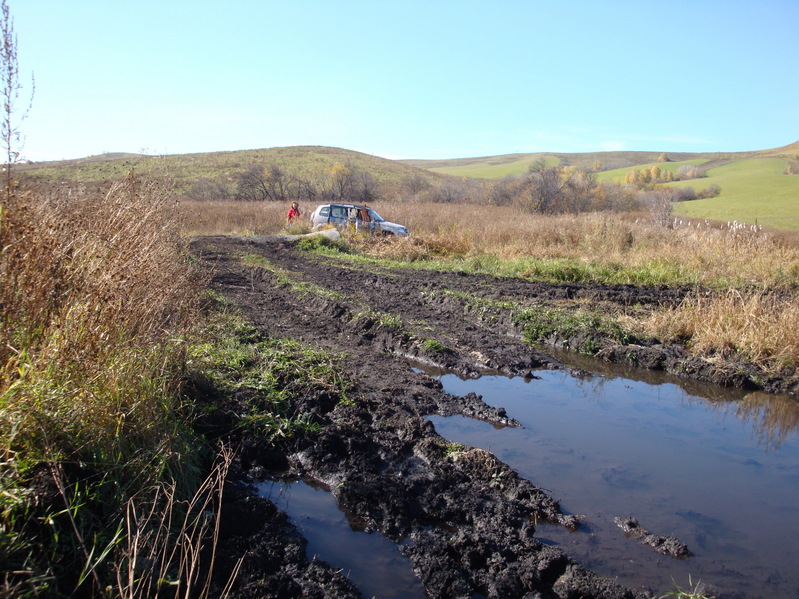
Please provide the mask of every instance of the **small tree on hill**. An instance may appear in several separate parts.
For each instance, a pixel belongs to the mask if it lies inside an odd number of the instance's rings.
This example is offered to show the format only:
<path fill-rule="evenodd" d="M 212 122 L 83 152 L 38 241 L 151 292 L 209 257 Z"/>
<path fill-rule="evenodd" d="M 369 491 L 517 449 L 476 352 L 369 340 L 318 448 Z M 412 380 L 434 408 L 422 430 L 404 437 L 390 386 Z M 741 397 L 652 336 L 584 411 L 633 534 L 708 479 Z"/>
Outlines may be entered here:
<path fill-rule="evenodd" d="M 22 87 L 19 81 L 19 70 L 17 48 L 17 38 L 6 0 L 1 0 L 0 5 L 1 14 L 0 21 L 0 69 L 2 80 L 3 114 L 0 126 L 0 135 L 6 156 L 5 167 L 5 180 L 6 196 L 10 195 L 12 186 L 11 175 L 11 167 L 19 158 L 21 136 L 20 129 L 21 122 L 25 119 L 32 104 L 34 83 L 32 78 L 32 87 L 29 105 L 18 120 L 15 117 Z"/>

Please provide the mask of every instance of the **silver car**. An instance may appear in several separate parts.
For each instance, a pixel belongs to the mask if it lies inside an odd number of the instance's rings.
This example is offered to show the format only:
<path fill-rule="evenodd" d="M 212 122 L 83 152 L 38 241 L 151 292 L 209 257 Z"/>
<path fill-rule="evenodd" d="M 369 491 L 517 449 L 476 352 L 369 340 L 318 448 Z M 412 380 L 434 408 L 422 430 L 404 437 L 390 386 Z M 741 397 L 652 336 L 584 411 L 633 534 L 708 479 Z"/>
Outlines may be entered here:
<path fill-rule="evenodd" d="M 319 205 L 310 216 L 311 224 L 313 229 L 318 229 L 328 225 L 332 225 L 340 229 L 351 227 L 358 231 L 366 231 L 372 233 L 387 235 L 407 236 L 409 234 L 406 227 L 385 220 L 371 208 L 365 205 L 342 203 L 329 203 Z"/>

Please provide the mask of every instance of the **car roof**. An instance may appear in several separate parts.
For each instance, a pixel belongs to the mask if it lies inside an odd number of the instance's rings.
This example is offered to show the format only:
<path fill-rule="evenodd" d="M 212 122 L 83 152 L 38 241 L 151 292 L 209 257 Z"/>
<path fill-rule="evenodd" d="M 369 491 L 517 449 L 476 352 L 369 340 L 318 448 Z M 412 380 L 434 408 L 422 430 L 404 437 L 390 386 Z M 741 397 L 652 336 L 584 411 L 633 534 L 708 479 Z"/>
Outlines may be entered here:
<path fill-rule="evenodd" d="M 330 203 L 322 204 L 319 206 L 339 206 L 349 208 L 362 208 L 367 206 L 357 204 L 337 202 L 332 202 Z"/>

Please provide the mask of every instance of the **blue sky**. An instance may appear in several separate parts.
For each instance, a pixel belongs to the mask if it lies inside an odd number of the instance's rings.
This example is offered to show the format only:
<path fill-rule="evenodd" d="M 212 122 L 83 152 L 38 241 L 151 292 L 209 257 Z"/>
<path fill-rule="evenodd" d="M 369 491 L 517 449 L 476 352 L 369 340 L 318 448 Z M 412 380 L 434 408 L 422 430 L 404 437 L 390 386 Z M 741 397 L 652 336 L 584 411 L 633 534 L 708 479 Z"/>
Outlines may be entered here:
<path fill-rule="evenodd" d="M 34 161 L 79 157 L 114 151 L 173 154 L 302 145 L 335 146 L 391 158 L 452 158 L 523 152 L 587 152 L 618 149 L 691 152 L 759 150 L 799 141 L 799 0 L 722 1 L 712 0 L 671 1 L 371 0 L 229 0 L 223 3 L 192 0 L 7 0 L 17 32 L 23 96 L 30 91 L 31 72 L 37 81 L 33 105 L 21 128 L 25 138 L 21 156 Z"/>

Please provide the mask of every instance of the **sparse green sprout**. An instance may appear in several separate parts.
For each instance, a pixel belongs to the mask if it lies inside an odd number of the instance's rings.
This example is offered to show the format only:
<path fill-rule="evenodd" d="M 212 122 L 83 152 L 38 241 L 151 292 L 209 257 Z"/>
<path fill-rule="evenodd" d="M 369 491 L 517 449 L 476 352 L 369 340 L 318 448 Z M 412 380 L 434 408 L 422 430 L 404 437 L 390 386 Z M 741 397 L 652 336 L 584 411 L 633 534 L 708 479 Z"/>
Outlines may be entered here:
<path fill-rule="evenodd" d="M 443 449 L 444 449 L 444 456 L 448 458 L 455 458 L 461 453 L 466 450 L 466 446 L 460 443 L 454 442 L 447 442 Z"/>
<path fill-rule="evenodd" d="M 425 339 L 422 343 L 422 349 L 429 352 L 442 353 L 446 352 L 448 348 L 441 343 L 433 339 Z"/>
<path fill-rule="evenodd" d="M 694 584 L 690 575 L 689 576 L 689 588 L 686 589 L 675 583 L 675 590 L 666 593 L 658 599 L 665 599 L 669 597 L 673 597 L 677 599 L 715 599 L 715 597 L 709 593 L 706 587 L 701 581 L 701 580 Z"/>
<path fill-rule="evenodd" d="M 393 314 L 381 312 L 378 315 L 378 322 L 379 326 L 390 329 L 400 329 L 403 327 L 403 323 L 402 318 L 398 316 Z"/>

